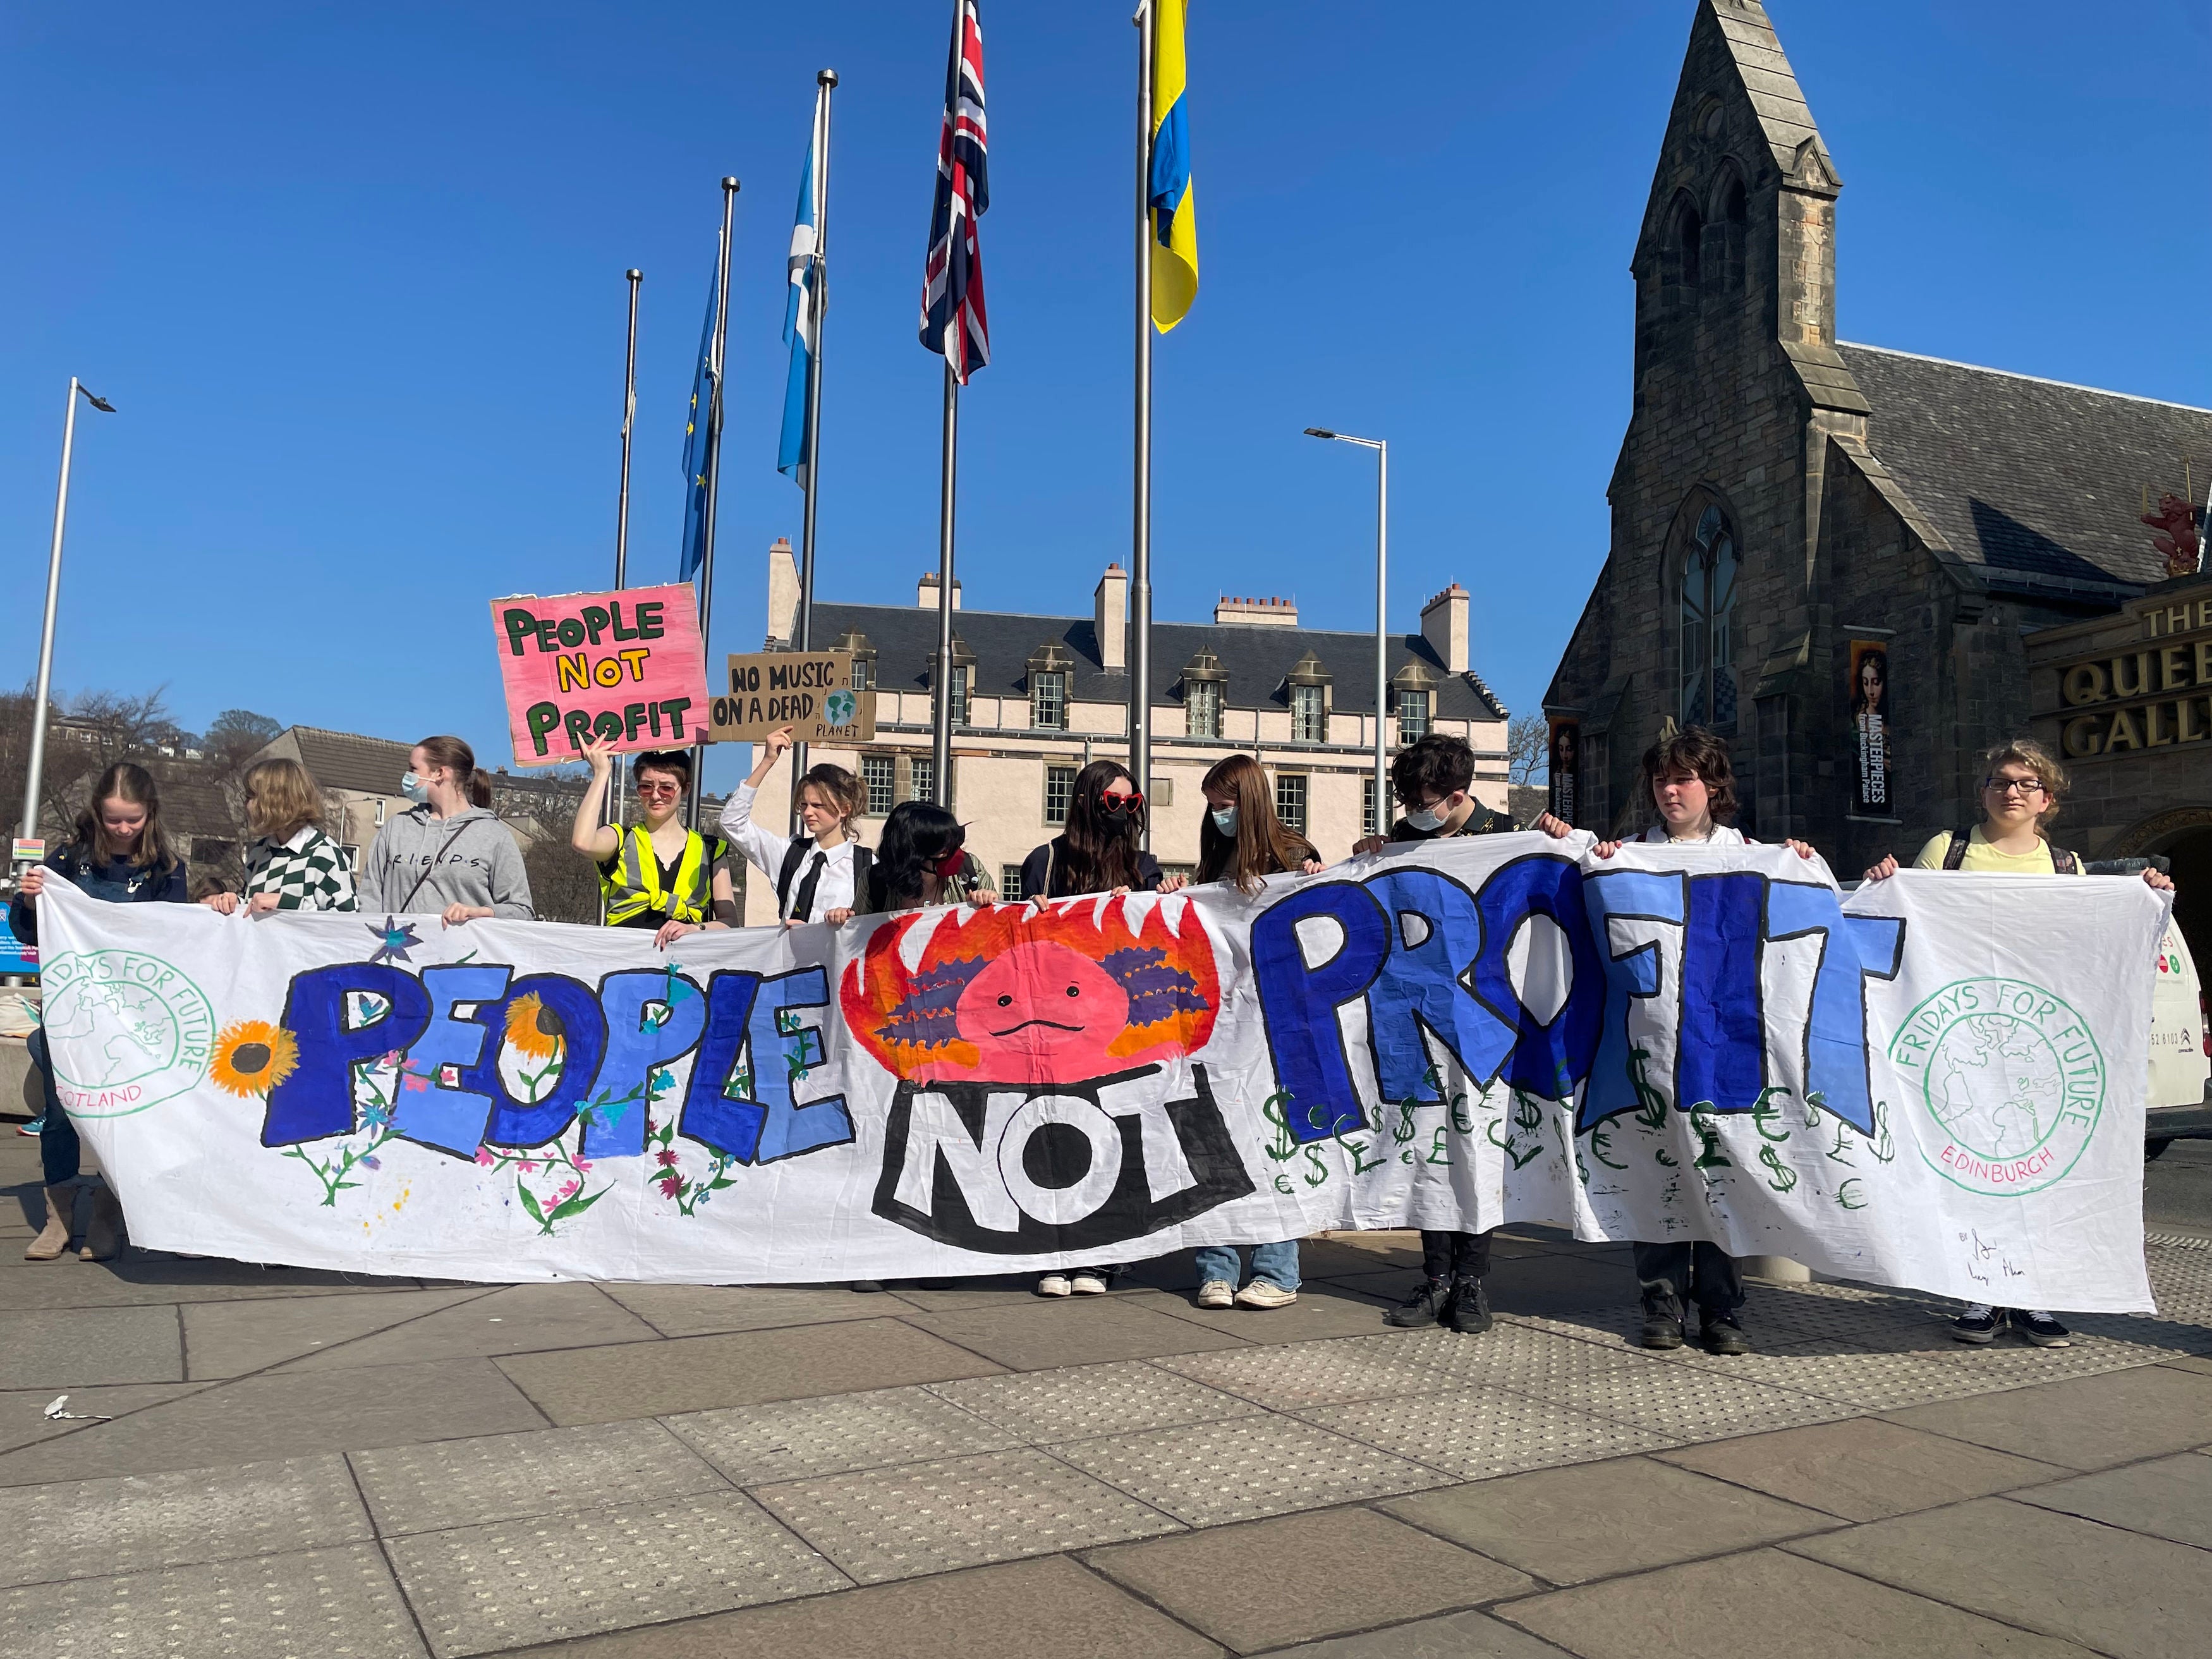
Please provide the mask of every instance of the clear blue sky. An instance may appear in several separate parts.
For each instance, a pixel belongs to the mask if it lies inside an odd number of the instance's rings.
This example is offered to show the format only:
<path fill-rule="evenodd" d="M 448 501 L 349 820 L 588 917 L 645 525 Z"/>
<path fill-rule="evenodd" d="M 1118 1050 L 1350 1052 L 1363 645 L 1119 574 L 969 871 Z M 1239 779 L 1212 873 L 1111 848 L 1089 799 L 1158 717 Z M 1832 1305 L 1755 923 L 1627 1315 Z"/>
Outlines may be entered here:
<path fill-rule="evenodd" d="M 825 597 L 903 601 L 936 556 L 938 362 L 915 339 L 950 8 L 943 3 L 161 5 L 131 3 L 14 8 L 0 27 L 0 530 L 13 579 L 0 636 L 11 682 L 32 670 L 65 377 L 76 372 L 123 412 L 82 420 L 56 676 L 67 690 L 167 688 L 188 726 L 227 707 L 405 739 L 448 728 L 506 757 L 487 599 L 603 586 L 611 575 L 626 266 L 644 269 L 633 580 L 676 575 L 682 422 L 725 172 L 740 178 L 715 650 L 758 647 L 766 544 L 799 527 L 799 494 L 774 471 L 786 246 L 817 68 L 839 69 L 820 574 Z M 1158 349 L 1157 615 L 1201 618 L 1219 592 L 1293 593 L 1308 619 L 1362 627 L 1371 614 L 1371 463 L 1297 435 L 1310 423 L 1389 435 L 1395 449 L 1393 608 L 1402 624 L 1447 580 L 1474 590 L 1476 662 L 1515 708 L 1534 707 L 1605 551 L 1607 483 L 1629 404 L 1632 246 L 1693 9 L 1689 0 L 1589 0 L 1579 6 L 1197 0 L 1190 27 L 1192 126 L 1204 285 L 1191 319 Z M 2181 401 L 2212 404 L 2210 12 L 2197 0 L 2092 9 L 2051 0 L 1774 0 L 1770 9 L 1842 174 L 1838 309 L 1844 337 Z M 1105 562 L 1127 557 L 1133 39 L 1127 0 L 983 0 L 994 204 L 981 227 L 995 355 L 963 402 L 961 571 L 979 608 L 1081 611 Z"/>

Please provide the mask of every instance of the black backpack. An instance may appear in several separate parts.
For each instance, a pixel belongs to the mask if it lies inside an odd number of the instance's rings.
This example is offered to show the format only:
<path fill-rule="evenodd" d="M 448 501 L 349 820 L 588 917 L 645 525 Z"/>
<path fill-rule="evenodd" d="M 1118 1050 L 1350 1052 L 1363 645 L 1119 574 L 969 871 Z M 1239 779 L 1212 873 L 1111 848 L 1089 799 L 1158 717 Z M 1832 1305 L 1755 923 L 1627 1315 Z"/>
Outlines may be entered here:
<path fill-rule="evenodd" d="M 1971 830 L 1954 830 L 1942 866 L 1946 871 L 1956 872 L 1961 868 L 1971 842 Z M 2051 844 L 2049 848 L 2055 873 L 2077 875 L 2085 873 L 2077 854 Z"/>
<path fill-rule="evenodd" d="M 792 889 L 809 853 L 817 849 L 811 838 L 794 839 L 788 848 L 778 875 L 776 887 L 779 903 L 779 921 L 787 915 Z M 853 854 L 854 889 L 856 901 L 866 892 L 872 863 L 871 849 L 855 841 Z"/>

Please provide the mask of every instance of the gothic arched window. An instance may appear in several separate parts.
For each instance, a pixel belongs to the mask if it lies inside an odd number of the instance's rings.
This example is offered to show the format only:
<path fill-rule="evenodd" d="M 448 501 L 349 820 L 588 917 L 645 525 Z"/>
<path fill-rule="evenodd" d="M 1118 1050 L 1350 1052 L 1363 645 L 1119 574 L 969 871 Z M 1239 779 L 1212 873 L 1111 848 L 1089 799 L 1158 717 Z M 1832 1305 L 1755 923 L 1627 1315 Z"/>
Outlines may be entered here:
<path fill-rule="evenodd" d="M 1737 589 L 1738 562 L 1732 527 L 1718 506 L 1708 504 L 1700 514 L 1684 554 L 1681 566 L 1680 678 L 1680 719 L 1682 725 L 1700 725 L 1722 731 L 1733 728 L 1737 718 L 1737 696 L 1732 651 L 1732 619 Z"/>

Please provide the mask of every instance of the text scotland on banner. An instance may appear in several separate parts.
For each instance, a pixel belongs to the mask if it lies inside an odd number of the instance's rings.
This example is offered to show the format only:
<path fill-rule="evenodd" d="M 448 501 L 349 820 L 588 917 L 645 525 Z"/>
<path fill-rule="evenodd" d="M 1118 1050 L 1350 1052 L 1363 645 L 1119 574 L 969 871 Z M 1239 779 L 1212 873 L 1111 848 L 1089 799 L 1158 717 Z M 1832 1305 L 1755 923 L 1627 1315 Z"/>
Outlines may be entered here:
<path fill-rule="evenodd" d="M 704 739 L 707 685 L 695 593 L 685 583 L 549 597 L 519 595 L 492 600 L 491 610 L 515 761 L 523 767 L 550 765 L 580 759 L 584 741 L 611 742 L 618 751 L 689 747 Z"/>
<path fill-rule="evenodd" d="M 81 1124 L 149 1246 L 251 1260 L 492 1279 L 569 1277 L 753 1283 L 981 1272 L 1133 1260 L 1200 1243 L 1264 1242 L 1334 1228 L 1561 1224 L 1584 1239 L 1713 1238 L 1737 1255 L 1783 1255 L 1850 1278 L 2016 1305 L 2118 1312 L 2151 1307 L 2141 1252 L 2141 1143 L 2155 951 L 2168 907 L 2138 881 L 1908 873 L 1841 899 L 1824 866 L 1783 849 L 1628 847 L 1601 860 L 1584 836 L 1510 835 L 1413 845 L 1243 896 L 1231 887 L 900 914 L 850 926 L 695 934 L 664 954 L 642 935 L 546 924 L 313 915 L 252 921 L 196 908 L 88 903 L 57 880 L 44 909 L 51 972 L 78 990 L 48 1018 L 63 1097 L 109 1103 Z"/>

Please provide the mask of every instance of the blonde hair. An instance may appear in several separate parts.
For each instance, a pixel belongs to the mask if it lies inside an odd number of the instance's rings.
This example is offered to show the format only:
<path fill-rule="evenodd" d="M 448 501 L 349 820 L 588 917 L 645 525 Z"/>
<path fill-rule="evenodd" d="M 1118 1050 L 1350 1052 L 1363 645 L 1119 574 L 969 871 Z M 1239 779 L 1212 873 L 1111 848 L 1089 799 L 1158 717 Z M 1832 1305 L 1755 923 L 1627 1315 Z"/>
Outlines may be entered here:
<path fill-rule="evenodd" d="M 280 757 L 262 761 L 247 769 L 244 781 L 248 796 L 246 811 L 248 825 L 258 835 L 272 842 L 286 842 L 302 827 L 319 823 L 323 809 L 319 788 L 309 772 L 299 762 Z"/>
<path fill-rule="evenodd" d="M 2039 830 L 2057 816 L 2068 786 L 2066 775 L 2057 761 L 2037 742 L 2025 738 L 2011 739 L 1988 750 L 1982 762 L 1981 782 L 1978 782 L 1977 792 L 1979 795 L 1987 780 L 1996 775 L 1997 767 L 2010 763 L 2032 769 L 2044 786 L 2045 803 L 2036 821 Z"/>

